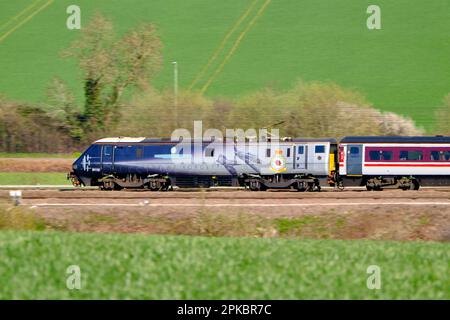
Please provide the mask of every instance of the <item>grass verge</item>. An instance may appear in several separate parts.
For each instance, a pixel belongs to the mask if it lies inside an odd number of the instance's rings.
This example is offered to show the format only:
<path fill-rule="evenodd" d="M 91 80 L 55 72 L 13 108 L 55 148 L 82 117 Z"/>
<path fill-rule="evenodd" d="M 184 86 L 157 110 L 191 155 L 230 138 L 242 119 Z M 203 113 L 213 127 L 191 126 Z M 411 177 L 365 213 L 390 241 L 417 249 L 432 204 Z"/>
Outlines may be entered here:
<path fill-rule="evenodd" d="M 0 158 L 56 158 L 71 159 L 75 159 L 77 158 L 82 154 L 78 152 L 74 153 L 61 154 L 61 153 L 56 154 L 48 153 L 10 153 L 0 152 Z"/>
<path fill-rule="evenodd" d="M 70 183 L 66 178 L 66 173 L 42 172 L 31 173 L 25 172 L 0 172 L 0 185 L 69 185 Z"/>
<path fill-rule="evenodd" d="M 23 207 L 17 206 L 12 206 L 5 203 L 0 203 L 0 230 L 45 230 L 46 226 L 43 220 L 36 216 L 34 212 L 29 209 Z"/>

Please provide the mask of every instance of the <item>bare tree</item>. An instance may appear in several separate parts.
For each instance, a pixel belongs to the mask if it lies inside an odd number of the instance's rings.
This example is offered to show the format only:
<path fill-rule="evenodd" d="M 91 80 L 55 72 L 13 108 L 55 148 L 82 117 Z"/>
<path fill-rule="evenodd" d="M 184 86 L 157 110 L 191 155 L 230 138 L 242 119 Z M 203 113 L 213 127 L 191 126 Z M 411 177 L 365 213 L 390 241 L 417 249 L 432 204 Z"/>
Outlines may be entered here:
<path fill-rule="evenodd" d="M 107 127 L 116 123 L 119 116 L 120 99 L 125 89 L 132 86 L 141 86 L 151 80 L 159 69 L 162 63 L 161 49 L 162 45 L 157 33 L 156 28 L 153 24 L 144 24 L 130 31 L 121 38 L 116 39 L 112 23 L 98 13 L 83 30 L 80 38 L 72 43 L 70 49 L 65 51 L 63 55 L 74 57 L 78 60 L 79 65 L 83 72 L 84 82 L 84 94 L 85 98 L 83 116 L 79 119 L 83 124 L 85 133 L 91 131 L 105 131 Z"/>

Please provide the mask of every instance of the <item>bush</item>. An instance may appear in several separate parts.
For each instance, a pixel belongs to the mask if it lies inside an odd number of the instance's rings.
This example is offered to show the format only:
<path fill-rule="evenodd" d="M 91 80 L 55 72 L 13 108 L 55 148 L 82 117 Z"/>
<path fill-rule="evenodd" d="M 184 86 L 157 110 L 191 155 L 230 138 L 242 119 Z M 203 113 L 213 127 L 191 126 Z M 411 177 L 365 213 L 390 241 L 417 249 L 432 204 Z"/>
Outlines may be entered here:
<path fill-rule="evenodd" d="M 42 230 L 46 228 L 43 222 L 35 216 L 35 214 L 29 209 L 25 209 L 24 207 L 7 205 L 8 204 L 0 204 L 0 230 Z"/>
<path fill-rule="evenodd" d="M 282 122 L 282 124 L 273 126 L 279 129 L 281 136 L 304 137 L 341 137 L 347 135 L 423 135 L 423 130 L 417 128 L 412 120 L 389 112 L 384 113 L 372 107 L 358 92 L 340 87 L 334 84 L 316 82 L 308 83 L 300 82 L 290 90 L 278 92 L 271 89 L 264 89 L 237 99 L 229 100 L 223 98 L 212 100 L 194 92 L 182 92 L 178 98 L 178 105 L 176 109 L 173 93 L 165 91 L 161 93 L 152 89 L 136 95 L 128 106 L 124 106 L 121 121 L 114 135 L 131 135 L 161 137 L 169 137 L 175 128 L 182 128 L 191 129 L 194 120 L 203 120 L 203 130 L 210 128 L 216 128 L 220 130 L 238 128 L 246 130 L 250 128 L 264 128 Z M 178 113 L 178 122 L 175 120 Z"/>
<path fill-rule="evenodd" d="M 70 137 L 67 131 L 53 118 L 47 113 L 38 107 L 9 101 L 0 97 L 0 152 L 46 152 L 53 153 L 73 151 L 77 145 Z"/>
<path fill-rule="evenodd" d="M 450 125 L 449 127 L 450 119 L 450 94 L 449 94 L 444 98 L 442 106 L 436 111 L 436 125 L 438 133 L 439 134 L 446 135 L 450 135 Z"/>
<path fill-rule="evenodd" d="M 118 126 L 114 131 L 114 135 L 127 136 L 169 137 L 175 128 L 185 128 L 192 131 L 193 121 L 198 120 L 205 120 L 204 127 L 204 131 L 208 125 L 207 118 L 212 106 L 212 101 L 197 93 L 189 92 L 180 92 L 177 101 L 177 107 L 175 107 L 175 100 L 173 94 L 167 91 L 159 92 L 153 89 L 150 89 L 145 92 L 135 96 L 129 105 L 123 107 L 122 116 Z"/>
<path fill-rule="evenodd" d="M 393 113 L 384 113 L 372 107 L 359 93 L 352 90 L 342 88 L 334 84 L 314 82 L 310 83 L 299 82 L 294 88 L 284 92 L 276 92 L 266 89 L 242 98 L 236 101 L 234 106 L 231 110 L 226 124 L 233 127 L 246 128 L 258 128 L 265 127 L 277 122 L 284 121 L 281 125 L 277 126 L 280 130 L 280 135 L 296 137 L 335 137 L 339 138 L 346 135 L 423 135 L 423 130 L 416 127 L 412 120 Z"/>

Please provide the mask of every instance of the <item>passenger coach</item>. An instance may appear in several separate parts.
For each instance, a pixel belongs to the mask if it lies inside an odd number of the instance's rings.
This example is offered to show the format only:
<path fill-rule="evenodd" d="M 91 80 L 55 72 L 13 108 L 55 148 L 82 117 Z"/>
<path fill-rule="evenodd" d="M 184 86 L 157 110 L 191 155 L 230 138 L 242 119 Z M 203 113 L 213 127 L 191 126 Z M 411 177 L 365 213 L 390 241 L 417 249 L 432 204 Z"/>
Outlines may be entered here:
<path fill-rule="evenodd" d="M 352 136 L 341 139 L 339 147 L 339 176 L 344 185 L 365 186 L 369 190 L 380 190 L 385 187 L 398 187 L 405 190 L 409 189 L 418 190 L 420 186 L 435 186 L 450 185 L 450 137 L 437 136 L 431 137 L 419 137 L 357 136 Z"/>

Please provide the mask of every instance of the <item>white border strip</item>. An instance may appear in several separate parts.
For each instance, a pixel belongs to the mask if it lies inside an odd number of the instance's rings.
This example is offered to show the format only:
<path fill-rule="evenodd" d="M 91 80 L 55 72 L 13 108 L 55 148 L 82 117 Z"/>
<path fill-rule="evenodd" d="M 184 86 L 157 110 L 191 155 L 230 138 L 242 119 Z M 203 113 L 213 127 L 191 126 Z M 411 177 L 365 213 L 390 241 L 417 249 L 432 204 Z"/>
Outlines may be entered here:
<path fill-rule="evenodd" d="M 202 204 L 170 203 L 146 203 L 143 202 L 139 203 L 95 203 L 91 204 L 83 203 L 50 203 L 30 204 L 30 207 L 75 207 L 90 206 L 115 207 L 113 206 L 122 207 L 145 207 L 143 206 L 152 207 L 301 207 L 324 206 L 360 206 L 364 205 L 368 206 L 387 205 L 423 206 L 428 205 L 450 206 L 450 202 L 358 202 L 360 203 L 351 202 L 315 203 L 276 204 L 274 203 L 256 203 L 238 204 L 230 203 L 208 204 Z"/>

